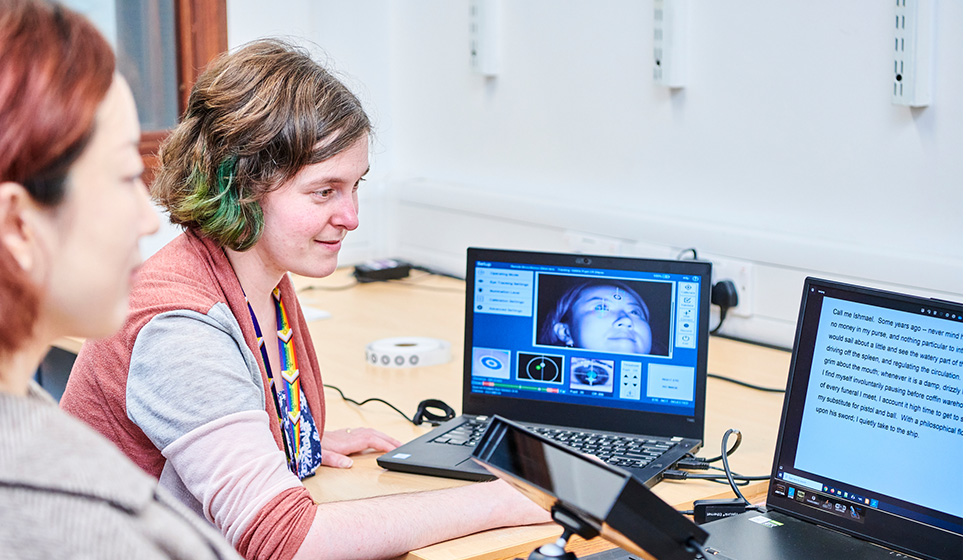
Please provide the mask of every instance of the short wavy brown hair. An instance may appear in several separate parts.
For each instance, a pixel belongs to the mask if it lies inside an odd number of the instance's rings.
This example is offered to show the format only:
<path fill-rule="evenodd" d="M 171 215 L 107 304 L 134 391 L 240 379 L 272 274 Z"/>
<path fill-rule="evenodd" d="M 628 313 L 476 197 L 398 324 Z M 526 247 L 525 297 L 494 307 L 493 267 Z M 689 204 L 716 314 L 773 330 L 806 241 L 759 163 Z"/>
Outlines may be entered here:
<path fill-rule="evenodd" d="M 201 74 L 191 93 L 183 120 L 163 144 L 160 151 L 161 169 L 151 189 L 152 197 L 169 211 L 172 222 L 197 231 L 224 247 L 239 251 L 249 249 L 260 237 L 264 223 L 259 199 L 298 173 L 303 167 L 336 156 L 372 129 L 358 97 L 301 48 L 277 39 L 257 40 L 217 59 Z"/>

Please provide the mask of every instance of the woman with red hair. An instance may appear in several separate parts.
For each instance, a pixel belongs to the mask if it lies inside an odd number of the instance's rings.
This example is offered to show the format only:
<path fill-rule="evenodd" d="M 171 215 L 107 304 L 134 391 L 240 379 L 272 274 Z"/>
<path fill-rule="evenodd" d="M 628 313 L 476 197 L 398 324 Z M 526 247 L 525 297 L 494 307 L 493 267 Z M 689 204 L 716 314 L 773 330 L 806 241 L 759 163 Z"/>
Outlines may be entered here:
<path fill-rule="evenodd" d="M 118 329 L 126 317 L 128 294 L 139 262 L 138 239 L 156 229 L 158 222 L 140 178 L 143 169 L 138 147 L 140 132 L 133 98 L 125 81 L 114 70 L 114 56 L 105 40 L 85 18 L 63 7 L 38 0 L 3 0 L 0 12 L 0 317 L 0 556 L 47 558 L 71 556 L 101 558 L 238 558 L 226 541 L 169 495 L 102 436 L 59 410 L 54 400 L 30 380 L 52 341 L 61 336 L 105 337 Z"/>

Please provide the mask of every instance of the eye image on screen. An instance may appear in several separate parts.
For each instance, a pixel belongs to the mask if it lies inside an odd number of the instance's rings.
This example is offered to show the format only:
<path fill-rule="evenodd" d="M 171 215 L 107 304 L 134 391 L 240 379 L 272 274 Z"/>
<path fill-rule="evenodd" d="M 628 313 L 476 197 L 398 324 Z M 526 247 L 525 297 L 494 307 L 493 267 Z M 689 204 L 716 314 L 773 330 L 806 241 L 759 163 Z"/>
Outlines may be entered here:
<path fill-rule="evenodd" d="M 571 360 L 570 375 L 570 386 L 574 389 L 588 390 L 608 393 L 613 391 L 614 383 L 614 361 L 608 360 L 592 359 L 574 356 Z"/>
<path fill-rule="evenodd" d="M 672 284 L 668 282 L 636 281 L 540 274 L 538 278 L 538 295 L 536 335 L 536 344 L 625 354 L 668 356 L 670 325 Z"/>
<path fill-rule="evenodd" d="M 506 379 L 510 379 L 510 350 L 505 350 L 473 347 L 472 376 L 488 377 Z"/>
<path fill-rule="evenodd" d="M 539 354 L 531 354 L 522 352 L 518 354 L 518 370 L 517 379 L 525 381 L 532 381 L 557 384 L 563 384 L 564 379 L 563 366 L 563 360 L 561 356 L 550 356 Z"/>

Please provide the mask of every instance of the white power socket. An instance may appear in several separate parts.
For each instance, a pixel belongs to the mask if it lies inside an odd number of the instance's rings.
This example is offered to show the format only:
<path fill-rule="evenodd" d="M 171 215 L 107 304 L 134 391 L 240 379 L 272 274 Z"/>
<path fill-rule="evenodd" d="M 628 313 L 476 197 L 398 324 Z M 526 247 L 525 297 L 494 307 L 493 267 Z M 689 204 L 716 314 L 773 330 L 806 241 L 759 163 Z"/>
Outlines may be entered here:
<path fill-rule="evenodd" d="M 738 295 L 738 305 L 727 312 L 729 316 L 751 317 L 754 312 L 753 298 L 754 292 L 753 288 L 754 270 L 753 264 L 749 262 L 729 259 L 706 254 L 702 254 L 700 259 L 712 261 L 712 286 L 719 280 L 730 279 L 735 285 Z"/>
<path fill-rule="evenodd" d="M 929 105 L 932 101 L 932 93 L 935 28 L 935 7 L 934 0 L 896 0 L 894 38 L 893 103 L 899 105 L 921 107 Z"/>

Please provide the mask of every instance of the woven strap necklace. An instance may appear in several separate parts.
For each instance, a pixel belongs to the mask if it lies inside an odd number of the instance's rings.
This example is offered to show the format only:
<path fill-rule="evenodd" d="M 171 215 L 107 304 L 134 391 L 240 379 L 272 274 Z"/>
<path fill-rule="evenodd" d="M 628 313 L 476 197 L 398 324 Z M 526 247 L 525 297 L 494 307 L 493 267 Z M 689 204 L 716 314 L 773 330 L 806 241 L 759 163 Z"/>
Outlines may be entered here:
<path fill-rule="evenodd" d="M 278 392 L 274 379 L 264 338 L 259 324 L 246 294 L 246 300 L 252 320 L 262 358 L 275 404 L 278 422 L 281 430 L 289 469 L 301 479 L 312 475 L 321 464 L 321 447 L 319 433 L 301 390 L 297 359 L 291 326 L 278 287 L 272 293 L 276 311 L 278 351 L 283 390 Z"/>

